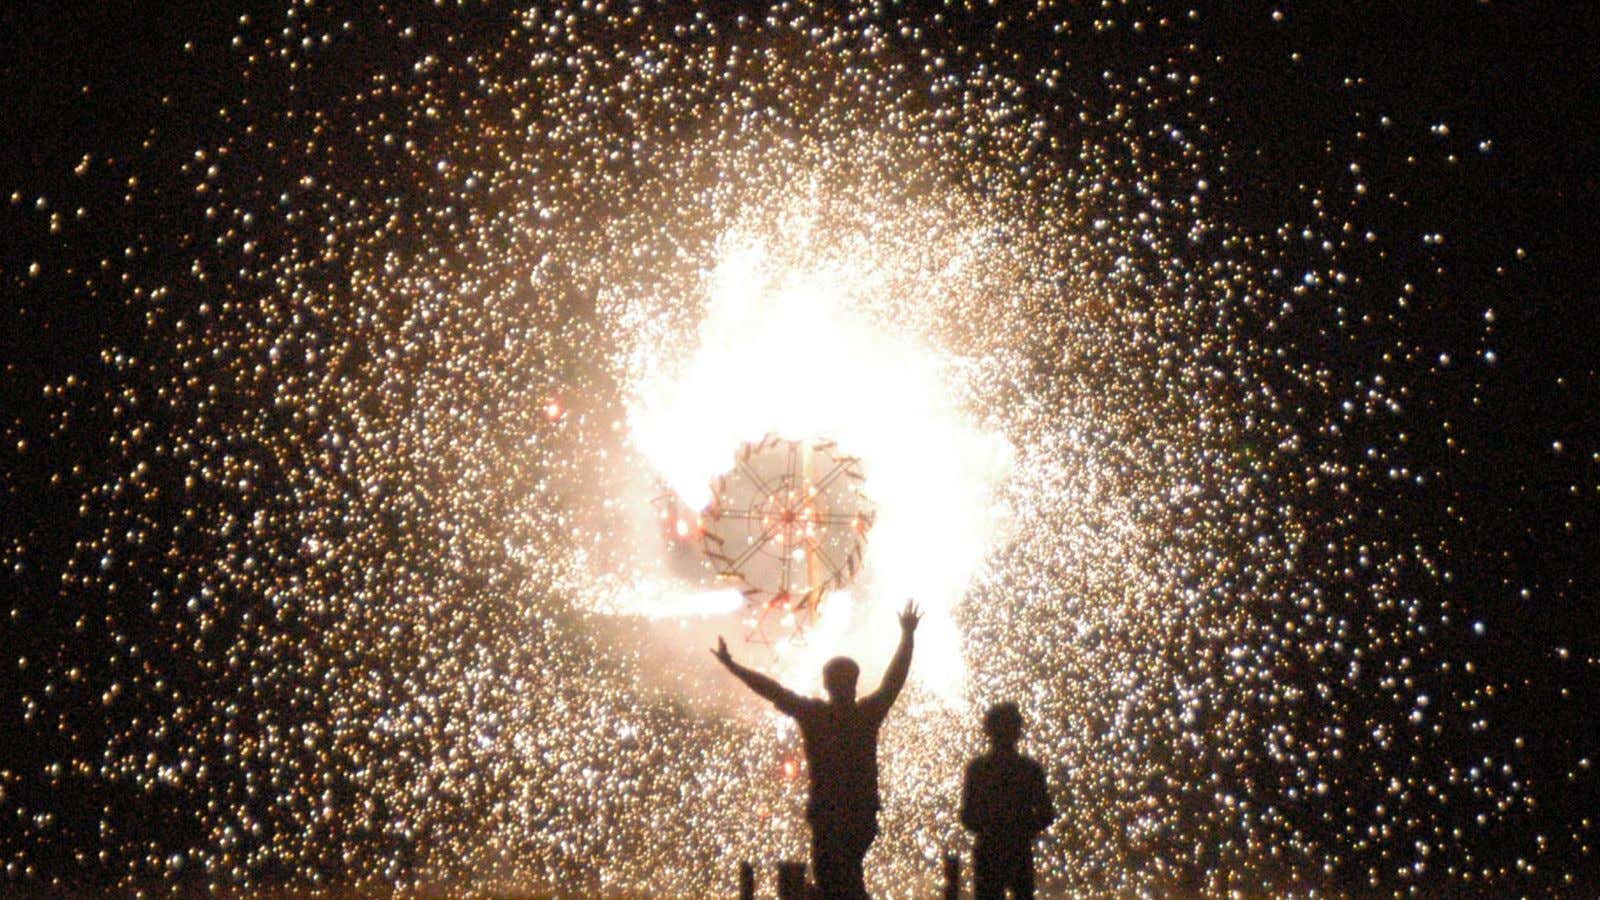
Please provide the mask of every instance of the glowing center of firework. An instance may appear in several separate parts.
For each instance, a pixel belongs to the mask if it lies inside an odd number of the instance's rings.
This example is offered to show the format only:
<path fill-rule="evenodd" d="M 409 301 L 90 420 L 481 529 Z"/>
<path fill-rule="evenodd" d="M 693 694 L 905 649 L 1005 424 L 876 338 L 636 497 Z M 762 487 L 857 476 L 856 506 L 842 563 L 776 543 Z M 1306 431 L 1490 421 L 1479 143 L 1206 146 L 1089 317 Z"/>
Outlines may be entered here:
<path fill-rule="evenodd" d="M 757 615 L 756 630 L 760 636 L 769 617 L 780 617 L 782 624 L 801 628 L 809 624 L 826 593 L 846 586 L 859 571 L 867 533 L 875 514 L 859 486 L 864 480 L 858 459 L 840 454 L 831 442 L 802 442 L 770 437 L 743 446 L 737 454 L 735 468 L 714 480 L 712 502 L 704 515 L 703 549 L 721 577 L 737 582 Z"/>
<path fill-rule="evenodd" d="M 965 683 L 961 633 L 952 612 L 1008 525 L 997 496 L 1012 468 L 1013 452 L 1007 440 L 960 401 L 973 368 L 933 333 L 898 311 L 899 286 L 942 278 L 902 267 L 892 259 L 830 249 L 825 241 L 770 241 L 743 236 L 725 241 L 710 275 L 704 314 L 692 337 L 662 341 L 656 331 L 644 332 L 634 345 L 627 429 L 643 478 L 627 506 L 642 512 L 658 497 L 657 516 L 643 521 L 638 559 L 661 558 L 658 579 L 627 584 L 615 607 L 654 618 L 725 615 L 744 607 L 749 640 L 773 643 L 780 677 L 815 679 L 827 657 L 848 653 L 868 671 L 885 664 L 899 634 L 895 611 L 912 596 L 928 611 L 918 635 L 920 652 L 951 664 L 916 668 L 912 677 L 944 698 L 957 699 Z M 676 552 L 694 539 L 700 543 L 692 565 Z M 665 524 L 668 554 L 658 553 Z"/>

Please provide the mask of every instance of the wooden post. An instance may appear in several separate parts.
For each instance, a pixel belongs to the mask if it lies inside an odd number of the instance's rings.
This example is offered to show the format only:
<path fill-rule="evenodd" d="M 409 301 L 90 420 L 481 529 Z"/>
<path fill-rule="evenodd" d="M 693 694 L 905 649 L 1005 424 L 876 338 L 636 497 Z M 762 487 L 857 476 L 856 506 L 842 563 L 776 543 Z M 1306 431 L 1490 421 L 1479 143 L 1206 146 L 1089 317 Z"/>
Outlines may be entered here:
<path fill-rule="evenodd" d="M 943 868 L 944 876 L 944 887 L 943 896 L 944 900 L 959 900 L 961 885 L 961 861 L 959 855 L 952 853 L 945 855 Z"/>
<path fill-rule="evenodd" d="M 754 866 L 748 861 L 742 861 L 739 868 L 739 895 L 742 900 L 754 900 L 755 892 Z"/>
<path fill-rule="evenodd" d="M 787 861 L 778 863 L 778 895 L 781 900 L 807 900 L 809 893 L 806 876 L 806 865 L 802 862 Z"/>

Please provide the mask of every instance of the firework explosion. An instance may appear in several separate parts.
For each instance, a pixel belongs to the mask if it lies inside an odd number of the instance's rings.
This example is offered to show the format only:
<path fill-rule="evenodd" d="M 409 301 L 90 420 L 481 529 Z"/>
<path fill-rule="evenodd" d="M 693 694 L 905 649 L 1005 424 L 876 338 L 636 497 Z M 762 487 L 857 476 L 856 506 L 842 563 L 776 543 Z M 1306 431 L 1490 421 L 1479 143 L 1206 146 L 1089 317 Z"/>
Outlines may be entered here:
<path fill-rule="evenodd" d="M 1387 230 L 1404 192 L 1352 147 L 1397 127 L 1357 103 L 1316 151 L 1328 182 L 1281 186 L 1284 221 L 1261 222 L 1259 155 L 1231 140 L 1222 57 L 1197 43 L 1199 12 L 824 7 L 786 1 L 746 13 L 589 2 L 516 11 L 422 8 L 356 18 L 310 3 L 234 22 L 224 38 L 183 47 L 221 67 L 206 125 L 83 156 L 78 177 L 116 185 L 127 226 L 75 264 L 6 266 L 18 296 L 68 284 L 117 316 L 89 374 L 50 372 L 8 424 L 17 472 L 39 473 L 64 517 L 31 524 L 4 548 L 6 568 L 51 590 L 12 601 L 17 704 L 32 755 L 0 772 L 6 878 L 23 887 L 378 889 L 727 893 L 736 862 L 804 857 L 798 736 L 719 674 L 704 649 L 744 628 L 743 599 L 715 574 L 672 510 L 702 511 L 741 446 L 766 436 L 831 441 L 859 460 L 876 515 L 857 581 L 830 596 L 803 635 L 735 653 L 810 690 L 827 655 L 854 652 L 873 678 L 894 646 L 894 609 L 913 595 L 929 610 L 906 701 L 885 727 L 883 835 L 868 861 L 871 887 L 894 896 L 931 893 L 941 855 L 964 845 L 954 816 L 959 772 L 980 743 L 976 710 L 1016 698 L 1066 815 L 1039 849 L 1042 883 L 1072 893 L 1460 889 L 1571 882 L 1545 855 L 1588 854 L 1589 820 L 1528 829 L 1533 810 L 1589 771 L 1576 749 L 1533 778 L 1517 762 L 1524 736 L 1497 728 L 1484 711 L 1504 683 L 1481 671 L 1485 629 L 1454 591 L 1453 528 L 1446 470 L 1458 449 L 1449 423 L 1410 410 L 1495 364 L 1493 308 L 1448 342 L 1420 338 L 1431 287 L 1392 251 L 1417 237 Z M 19 191 L 11 213 L 69 238 L 109 213 Z"/>

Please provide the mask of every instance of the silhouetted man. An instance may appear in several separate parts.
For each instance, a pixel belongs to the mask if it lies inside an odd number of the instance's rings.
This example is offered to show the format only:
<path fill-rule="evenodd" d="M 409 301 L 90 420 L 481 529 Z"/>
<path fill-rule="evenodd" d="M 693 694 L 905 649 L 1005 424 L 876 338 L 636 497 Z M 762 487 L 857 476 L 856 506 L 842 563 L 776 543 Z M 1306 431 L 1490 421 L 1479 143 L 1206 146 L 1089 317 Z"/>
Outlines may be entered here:
<path fill-rule="evenodd" d="M 847 657 L 836 657 L 825 664 L 822 673 L 828 700 L 803 697 L 787 689 L 773 679 L 735 663 L 721 637 L 713 655 L 752 690 L 798 722 L 809 770 L 810 798 L 806 812 L 812 828 L 812 868 L 819 894 L 828 900 L 850 900 L 865 897 L 863 858 L 877 834 L 878 790 L 877 737 L 884 718 L 905 684 L 913 650 L 913 635 L 921 616 L 915 604 L 909 601 L 900 616 L 901 639 L 878 690 L 857 702 L 856 693 L 859 666 Z"/>
<path fill-rule="evenodd" d="M 1022 718 L 1016 704 L 1007 702 L 993 705 L 985 716 L 984 729 L 990 740 L 990 751 L 970 761 L 966 773 L 960 813 L 961 823 L 975 834 L 974 865 L 975 897 L 979 900 L 999 900 L 1009 890 L 1017 900 L 1034 897 L 1033 841 L 1055 818 L 1042 767 L 1035 761 L 1020 754 L 1016 748 L 1022 734 Z"/>

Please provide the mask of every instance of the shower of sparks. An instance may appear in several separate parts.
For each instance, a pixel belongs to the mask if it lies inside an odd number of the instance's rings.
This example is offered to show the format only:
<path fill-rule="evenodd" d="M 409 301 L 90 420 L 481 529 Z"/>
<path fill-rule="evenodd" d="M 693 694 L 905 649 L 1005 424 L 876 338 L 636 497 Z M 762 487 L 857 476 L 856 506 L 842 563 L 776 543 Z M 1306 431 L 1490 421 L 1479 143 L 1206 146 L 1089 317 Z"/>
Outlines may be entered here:
<path fill-rule="evenodd" d="M 1303 219 L 1258 227 L 1238 213 L 1250 191 L 1198 53 L 1082 72 L 1072 48 L 1104 31 L 1181 33 L 1199 14 L 896 10 L 869 3 L 832 10 L 786 0 L 749 15 L 588 2 L 507 13 L 424 8 L 352 19 L 308 1 L 272 17 L 241 17 L 226 54 L 239 80 L 204 132 L 154 135 L 149 154 L 84 156 L 85 177 L 118 179 L 142 224 L 79 271 L 5 271 L 18 290 L 57 277 L 140 317 L 142 332 L 104 347 L 101 370 L 44 386 L 39 435 L 90 434 L 97 455 L 54 476 L 74 509 L 77 540 L 59 575 L 60 597 L 13 599 L 8 628 L 47 616 L 83 638 L 7 660 L 55 790 L 30 794 L 21 772 L 0 771 L 5 878 L 14 883 L 378 889 L 727 893 L 739 859 L 764 865 L 805 854 L 797 737 L 722 676 L 704 649 L 741 628 L 742 597 L 710 577 L 689 519 L 662 524 L 659 496 L 698 512 L 741 445 L 765 435 L 828 440 L 861 459 L 876 515 L 860 578 L 799 642 L 743 654 L 811 690 L 822 658 L 848 649 L 874 678 L 894 645 L 894 608 L 913 595 L 930 609 L 907 697 L 883 733 L 885 805 L 868 879 L 894 897 L 931 893 L 941 855 L 964 845 L 953 811 L 963 761 L 981 745 L 976 711 L 1015 698 L 1065 811 L 1038 851 L 1043 884 L 1064 892 L 1290 892 L 1316 886 L 1492 885 L 1546 877 L 1539 855 L 1590 841 L 1586 831 L 1520 832 L 1542 789 L 1512 764 L 1514 743 L 1477 711 L 1494 686 L 1435 642 L 1473 627 L 1452 602 L 1448 535 L 1388 529 L 1385 509 L 1429 493 L 1442 474 L 1408 447 L 1446 439 L 1407 417 L 1450 361 L 1410 331 L 1411 284 L 1375 302 L 1396 236 L 1364 221 L 1381 193 L 1351 161 L 1348 181 L 1299 190 Z M 1526 844 L 1526 869 L 1480 862 L 1487 836 Z M 72 236 L 75 217 L 55 198 L 15 195 Z M 7 569 L 38 564 L 23 538 L 3 550 Z"/>

